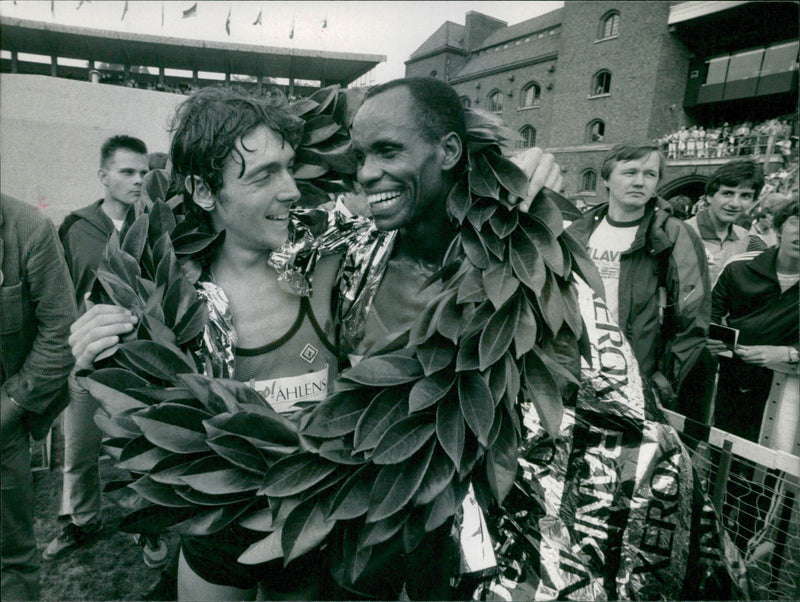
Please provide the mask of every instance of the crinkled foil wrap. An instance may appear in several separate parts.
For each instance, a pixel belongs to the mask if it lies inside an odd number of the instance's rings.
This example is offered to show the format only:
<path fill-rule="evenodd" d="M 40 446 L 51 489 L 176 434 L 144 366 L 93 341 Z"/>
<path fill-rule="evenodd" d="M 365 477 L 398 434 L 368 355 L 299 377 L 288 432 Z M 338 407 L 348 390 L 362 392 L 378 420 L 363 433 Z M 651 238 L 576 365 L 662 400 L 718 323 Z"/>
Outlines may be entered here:
<path fill-rule="evenodd" d="M 233 378 L 234 370 L 234 348 L 236 344 L 236 336 L 229 301 L 223 290 L 218 286 L 206 278 L 197 281 L 196 288 L 199 296 L 205 301 L 209 318 L 203 333 L 203 345 L 206 351 L 202 355 L 210 365 L 205 366 L 206 375 L 221 378 Z"/>
<path fill-rule="evenodd" d="M 270 252 L 268 263 L 277 273 L 280 286 L 285 290 L 299 296 L 309 296 L 312 291 L 311 275 L 319 257 L 331 254 L 344 253 L 353 242 L 366 232 L 375 230 L 368 219 L 351 216 L 342 212 L 338 204 L 327 210 L 314 209 L 306 210 L 293 210 L 290 216 L 290 233 L 286 242 L 280 248 Z"/>
<path fill-rule="evenodd" d="M 381 232 L 373 227 L 360 231 L 353 240 L 341 268 L 339 290 L 340 294 L 338 320 L 340 349 L 347 354 L 353 352 L 363 338 L 367 314 L 371 307 L 374 297 L 381 282 L 392 251 L 397 232 Z"/>
<path fill-rule="evenodd" d="M 582 387 L 575 407 L 566 407 L 558 438 L 547 438 L 533 407 L 522 407 L 527 434 L 520 457 L 521 473 L 502 510 L 488 517 L 499 565 L 498 574 L 475 590 L 477 600 L 618 599 L 747 599 L 747 582 L 743 562 L 725 532 L 709 498 L 705 495 L 676 431 L 659 417 L 661 413 L 651 393 L 645 390 L 631 349 L 609 315 L 605 303 L 584 283 L 578 282 L 578 296 L 591 347 L 591 365 L 582 362 Z"/>

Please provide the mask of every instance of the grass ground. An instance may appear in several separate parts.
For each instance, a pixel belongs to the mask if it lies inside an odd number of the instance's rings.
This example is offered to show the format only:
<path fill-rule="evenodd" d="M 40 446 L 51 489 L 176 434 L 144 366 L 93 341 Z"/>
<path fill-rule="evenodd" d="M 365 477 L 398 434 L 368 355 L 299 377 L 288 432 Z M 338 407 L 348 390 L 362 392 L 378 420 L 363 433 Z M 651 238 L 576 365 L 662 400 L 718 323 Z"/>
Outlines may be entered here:
<path fill-rule="evenodd" d="M 42 561 L 41 575 L 42 601 L 90 600 L 140 600 L 158 579 L 160 571 L 148 568 L 143 562 L 140 548 L 134 542 L 130 535 L 116 530 L 123 513 L 110 502 L 103 500 L 104 535 L 99 541 L 86 548 L 78 550 L 66 557 L 55 561 Z M 53 431 L 51 470 L 38 470 L 33 473 L 36 494 L 35 511 L 35 530 L 39 548 L 42 552 L 50 540 L 58 534 L 60 526 L 57 519 L 62 481 L 61 470 L 63 455 L 63 437 L 58 420 Z M 101 462 L 101 477 L 104 483 L 115 478 L 123 477 L 124 473 L 113 468 L 112 463 L 107 459 Z M 177 538 L 172 535 L 169 541 L 171 546 L 177 546 Z"/>

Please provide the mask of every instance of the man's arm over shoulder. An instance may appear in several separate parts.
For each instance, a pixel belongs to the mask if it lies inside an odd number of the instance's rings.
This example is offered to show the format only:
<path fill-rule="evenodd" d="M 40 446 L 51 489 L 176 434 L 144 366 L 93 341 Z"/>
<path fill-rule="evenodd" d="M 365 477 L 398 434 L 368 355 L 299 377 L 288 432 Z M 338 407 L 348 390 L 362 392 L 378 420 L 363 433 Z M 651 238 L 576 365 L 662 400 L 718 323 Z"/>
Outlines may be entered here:
<path fill-rule="evenodd" d="M 667 232 L 672 244 L 668 265 L 666 283 L 668 303 L 672 310 L 671 339 L 665 342 L 662 372 L 668 377 L 676 391 L 697 359 L 705 343 L 710 319 L 711 302 L 711 294 L 705 248 L 699 236 L 686 224 L 674 218 L 669 218 L 667 225 Z"/>
<path fill-rule="evenodd" d="M 68 376 L 74 362 L 68 342 L 69 329 L 76 316 L 74 292 L 54 226 L 49 220 L 43 219 L 37 222 L 27 237 L 20 262 L 24 262 L 25 285 L 29 292 L 31 305 L 35 308 L 37 333 L 30 350 L 20 370 L 3 384 L 3 390 L 24 409 L 37 414 L 43 414 L 54 400 L 63 395 Z"/>

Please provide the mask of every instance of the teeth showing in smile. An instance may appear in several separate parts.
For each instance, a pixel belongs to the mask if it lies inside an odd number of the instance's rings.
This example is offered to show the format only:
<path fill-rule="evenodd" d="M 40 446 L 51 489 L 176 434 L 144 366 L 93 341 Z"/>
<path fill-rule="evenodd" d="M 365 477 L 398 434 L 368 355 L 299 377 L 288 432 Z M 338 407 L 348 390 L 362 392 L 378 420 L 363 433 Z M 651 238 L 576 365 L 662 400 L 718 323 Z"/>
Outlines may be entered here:
<path fill-rule="evenodd" d="M 289 216 L 289 214 L 284 214 L 286 215 L 274 216 L 266 216 L 266 219 L 272 221 L 284 221 L 288 220 Z"/>
<path fill-rule="evenodd" d="M 384 192 L 373 194 L 368 195 L 368 201 L 370 205 L 384 202 L 393 200 L 401 195 L 401 191 L 393 191 L 389 192 Z"/>

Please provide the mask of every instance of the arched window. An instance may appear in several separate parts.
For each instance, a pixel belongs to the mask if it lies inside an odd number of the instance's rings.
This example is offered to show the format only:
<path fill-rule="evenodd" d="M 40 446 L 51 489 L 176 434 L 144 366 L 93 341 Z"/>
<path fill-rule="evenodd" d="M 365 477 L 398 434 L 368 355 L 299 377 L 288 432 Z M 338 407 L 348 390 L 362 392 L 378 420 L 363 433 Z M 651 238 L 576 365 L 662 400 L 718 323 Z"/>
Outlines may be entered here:
<path fill-rule="evenodd" d="M 536 144 L 536 130 L 533 126 L 527 125 L 519 130 L 519 134 L 522 140 L 518 142 L 518 148 L 522 149 L 533 148 Z"/>
<path fill-rule="evenodd" d="M 521 106 L 524 107 L 540 107 L 540 93 L 541 89 L 538 83 L 534 82 L 530 82 L 522 89 Z"/>
<path fill-rule="evenodd" d="M 471 102 L 470 98 L 466 96 L 462 96 L 460 99 L 461 103 L 464 108 L 470 108 L 471 106 Z"/>
<path fill-rule="evenodd" d="M 592 79 L 590 95 L 595 95 L 610 94 L 611 72 L 607 70 L 601 70 L 596 73 Z"/>
<path fill-rule="evenodd" d="M 502 92 L 498 90 L 494 90 L 489 94 L 488 101 L 488 110 L 491 112 L 502 112 L 503 108 L 503 96 Z"/>
<path fill-rule="evenodd" d="M 597 183 L 597 174 L 593 169 L 588 169 L 582 173 L 581 186 L 581 192 L 595 192 Z"/>
<path fill-rule="evenodd" d="M 605 123 L 599 119 L 595 119 L 587 124 L 586 133 L 586 142 L 592 143 L 593 142 L 602 142 L 605 134 Z"/>
<path fill-rule="evenodd" d="M 620 17 L 620 13 L 617 11 L 610 11 L 604 15 L 600 22 L 599 37 L 601 39 L 617 36 L 619 31 Z"/>

